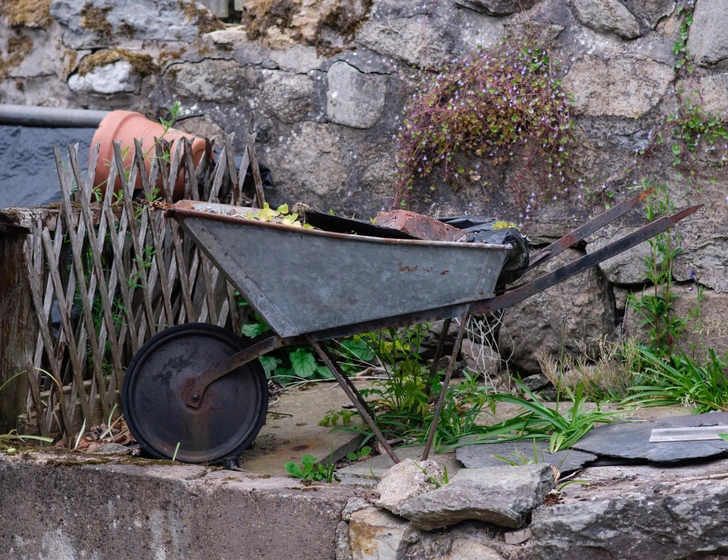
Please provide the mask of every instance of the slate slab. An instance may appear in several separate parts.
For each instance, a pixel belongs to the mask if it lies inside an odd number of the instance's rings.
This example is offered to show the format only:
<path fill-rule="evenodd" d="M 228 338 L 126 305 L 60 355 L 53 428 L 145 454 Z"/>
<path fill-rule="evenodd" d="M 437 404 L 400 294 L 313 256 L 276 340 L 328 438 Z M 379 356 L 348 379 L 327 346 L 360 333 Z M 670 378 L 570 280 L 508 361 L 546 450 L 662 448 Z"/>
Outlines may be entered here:
<path fill-rule="evenodd" d="M 728 453 L 728 442 L 720 440 L 649 443 L 652 428 L 669 428 L 725 425 L 728 433 L 728 413 L 722 412 L 706 413 L 708 414 L 680 416 L 647 422 L 617 422 L 595 428 L 572 447 L 578 450 L 602 456 L 613 457 L 629 460 L 645 460 L 653 462 L 672 462 L 720 456 Z"/>
<path fill-rule="evenodd" d="M 514 442 L 470 445 L 459 447 L 456 452 L 456 457 L 467 468 L 479 468 L 505 466 L 509 464 L 503 459 L 520 463 L 534 461 L 534 445 L 533 440 L 523 440 Z M 553 454 L 549 453 L 549 442 L 545 440 L 537 440 L 535 454 L 536 458 L 535 462 L 546 463 L 555 467 L 563 474 L 581 469 L 587 464 L 596 460 L 597 456 L 593 454 L 571 449 L 559 451 Z"/>

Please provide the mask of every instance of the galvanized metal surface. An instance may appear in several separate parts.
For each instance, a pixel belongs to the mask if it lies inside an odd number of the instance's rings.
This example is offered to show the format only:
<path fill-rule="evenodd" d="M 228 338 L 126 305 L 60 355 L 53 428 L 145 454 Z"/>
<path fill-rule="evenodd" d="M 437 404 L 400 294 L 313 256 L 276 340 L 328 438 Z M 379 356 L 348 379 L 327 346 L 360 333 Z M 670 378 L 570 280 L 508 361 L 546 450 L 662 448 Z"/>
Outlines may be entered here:
<path fill-rule="evenodd" d="M 569 233 L 531 257 L 531 262 L 527 269 L 528 271 L 546 262 L 573 245 L 625 214 L 645 199 L 654 192 L 654 188 L 650 188 L 629 200 L 621 202 L 578 228 Z"/>
<path fill-rule="evenodd" d="M 178 220 L 199 246 L 279 336 L 288 337 L 471 301 L 491 298 L 509 246 L 410 240 L 391 240 L 302 229 L 238 217 L 196 211 L 194 202 L 182 201 L 167 213 Z"/>

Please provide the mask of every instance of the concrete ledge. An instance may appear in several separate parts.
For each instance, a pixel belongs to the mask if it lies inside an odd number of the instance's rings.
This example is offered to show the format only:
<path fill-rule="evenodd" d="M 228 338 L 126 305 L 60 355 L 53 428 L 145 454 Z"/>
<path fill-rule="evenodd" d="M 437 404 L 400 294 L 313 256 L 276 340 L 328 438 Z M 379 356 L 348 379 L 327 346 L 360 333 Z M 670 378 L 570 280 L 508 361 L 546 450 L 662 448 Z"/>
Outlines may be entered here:
<path fill-rule="evenodd" d="M 233 471 L 212 470 L 205 467 L 106 457 L 80 458 L 76 455 L 36 452 L 13 456 L 0 454 L 0 558 L 100 559 L 104 558 L 167 559 L 268 559 L 335 558 L 335 530 L 347 501 L 354 493 L 352 489 L 333 485 L 303 485 L 294 479 L 269 477 Z"/>

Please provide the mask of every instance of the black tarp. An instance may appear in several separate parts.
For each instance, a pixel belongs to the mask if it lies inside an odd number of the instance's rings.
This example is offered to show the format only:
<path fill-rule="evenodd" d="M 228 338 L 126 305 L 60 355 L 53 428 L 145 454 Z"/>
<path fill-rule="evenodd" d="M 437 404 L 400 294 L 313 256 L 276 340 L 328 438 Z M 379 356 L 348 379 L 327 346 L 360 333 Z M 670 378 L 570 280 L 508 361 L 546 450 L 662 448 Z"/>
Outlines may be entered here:
<path fill-rule="evenodd" d="M 79 160 L 82 170 L 86 169 L 91 140 L 96 128 L 53 128 L 0 125 L 0 208 L 36 206 L 60 200 L 60 186 L 53 151 L 53 145 L 58 146 L 67 159 L 67 144 L 79 144 Z"/>

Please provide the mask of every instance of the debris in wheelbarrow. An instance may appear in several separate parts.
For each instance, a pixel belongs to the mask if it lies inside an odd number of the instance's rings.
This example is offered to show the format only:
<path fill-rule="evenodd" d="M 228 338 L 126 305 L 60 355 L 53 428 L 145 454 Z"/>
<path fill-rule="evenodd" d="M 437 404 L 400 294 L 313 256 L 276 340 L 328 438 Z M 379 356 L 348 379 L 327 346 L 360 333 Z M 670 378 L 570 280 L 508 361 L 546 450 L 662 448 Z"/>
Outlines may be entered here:
<path fill-rule="evenodd" d="M 370 407 L 321 342 L 356 334 L 438 320 L 461 318 L 455 346 L 445 375 L 423 457 L 429 453 L 468 315 L 497 311 L 521 301 L 661 233 L 699 209 L 697 205 L 655 221 L 609 245 L 516 288 L 496 296 L 496 285 L 512 246 L 504 244 L 468 243 L 389 238 L 294 227 L 229 215 L 237 207 L 182 200 L 167 210 L 167 216 L 178 221 L 184 230 L 272 329 L 247 343 L 227 331 L 208 325 L 180 325 L 158 333 L 141 348 L 126 371 L 122 392 L 122 403 L 127 424 L 140 445 L 154 456 L 190 462 L 210 462 L 241 453 L 256 437 L 266 413 L 267 383 L 257 358 L 280 347 L 309 343 L 330 370 L 392 460 L 399 461 L 379 429 Z M 627 212 L 647 195 L 643 194 L 615 206 L 536 254 L 528 268 L 545 261 Z M 214 206 L 215 214 L 204 211 Z"/>
<path fill-rule="evenodd" d="M 376 221 L 378 225 L 403 231 L 419 239 L 490 244 L 511 246 L 496 285 L 500 288 L 519 279 L 529 267 L 529 255 L 528 240 L 517 228 L 496 219 L 482 216 L 461 216 L 434 218 L 408 211 L 397 210 L 390 212 L 381 212 L 377 214 Z"/>

